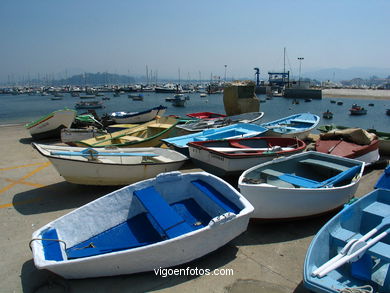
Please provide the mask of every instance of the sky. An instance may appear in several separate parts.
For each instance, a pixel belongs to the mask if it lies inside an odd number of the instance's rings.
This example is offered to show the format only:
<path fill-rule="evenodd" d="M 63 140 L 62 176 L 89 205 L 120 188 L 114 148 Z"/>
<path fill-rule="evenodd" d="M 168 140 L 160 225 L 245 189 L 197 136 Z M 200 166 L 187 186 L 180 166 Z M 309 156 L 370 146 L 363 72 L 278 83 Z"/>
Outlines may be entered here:
<path fill-rule="evenodd" d="M 0 81 L 49 75 L 55 78 L 61 78 L 83 72 L 105 72 L 138 76 L 146 74 L 146 67 L 160 78 L 178 78 L 180 73 L 181 79 L 208 79 L 211 75 L 224 77 L 226 69 L 226 78 L 254 77 L 254 67 L 259 67 L 262 77 L 269 71 L 283 71 L 283 51 L 286 47 L 286 70 L 290 70 L 293 75 L 298 75 L 299 65 L 298 57 L 304 58 L 301 62 L 302 75 L 308 71 L 329 68 L 369 67 L 390 68 L 390 1 L 386 0 L 274 0 L 270 1 L 254 0 L 132 0 L 65 0 L 0 0 Z"/>

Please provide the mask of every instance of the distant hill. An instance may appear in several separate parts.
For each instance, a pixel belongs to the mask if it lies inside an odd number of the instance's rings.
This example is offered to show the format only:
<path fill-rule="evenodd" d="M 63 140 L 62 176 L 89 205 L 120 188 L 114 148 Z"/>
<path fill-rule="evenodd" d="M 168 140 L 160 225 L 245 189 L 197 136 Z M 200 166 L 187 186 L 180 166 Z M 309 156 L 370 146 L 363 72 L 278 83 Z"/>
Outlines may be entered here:
<path fill-rule="evenodd" d="M 74 75 L 66 79 L 62 79 L 53 81 L 53 85 L 78 85 L 82 86 L 86 85 L 93 86 L 108 84 L 129 84 L 134 82 L 135 78 L 130 76 L 115 74 L 107 73 L 103 73 L 97 72 L 99 73 L 86 73 L 82 74 Z"/>
<path fill-rule="evenodd" d="M 313 71 L 303 72 L 302 76 L 310 78 L 324 81 L 328 80 L 335 81 L 348 80 L 352 79 L 357 78 L 367 79 L 373 76 L 376 76 L 381 78 L 385 78 L 390 76 L 390 68 L 382 68 L 360 67 L 353 67 L 351 68 L 342 69 L 340 68 L 330 68 Z"/>

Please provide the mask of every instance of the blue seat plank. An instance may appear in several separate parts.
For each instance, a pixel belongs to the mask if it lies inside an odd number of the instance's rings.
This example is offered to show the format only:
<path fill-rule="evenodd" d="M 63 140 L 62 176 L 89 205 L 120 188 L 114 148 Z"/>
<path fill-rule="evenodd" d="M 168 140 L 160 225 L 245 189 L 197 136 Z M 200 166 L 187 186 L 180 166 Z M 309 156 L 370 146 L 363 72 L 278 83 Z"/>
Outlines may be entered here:
<path fill-rule="evenodd" d="M 150 214 L 156 222 L 166 234 L 168 238 L 173 238 L 187 233 L 193 231 L 190 225 L 188 225 L 182 217 L 170 206 L 168 204 L 156 190 L 153 186 L 151 186 L 146 188 L 134 191 L 134 194 L 139 200 L 145 208 Z"/>
<path fill-rule="evenodd" d="M 50 229 L 45 230 L 42 235 L 42 243 L 44 251 L 44 255 L 46 260 L 50 260 L 59 261 L 63 260 L 61 249 L 60 245 L 62 244 L 58 241 L 58 235 L 56 229 L 52 229 L 48 228 Z"/>
<path fill-rule="evenodd" d="M 237 214 L 242 210 L 225 197 L 213 187 L 207 183 L 201 180 L 195 180 L 190 182 L 217 204 L 227 212 L 231 212 Z"/>
<path fill-rule="evenodd" d="M 306 188 L 316 188 L 319 186 L 319 182 L 310 179 L 295 175 L 291 174 L 285 174 L 278 176 L 279 179 L 292 184 L 298 186 Z"/>

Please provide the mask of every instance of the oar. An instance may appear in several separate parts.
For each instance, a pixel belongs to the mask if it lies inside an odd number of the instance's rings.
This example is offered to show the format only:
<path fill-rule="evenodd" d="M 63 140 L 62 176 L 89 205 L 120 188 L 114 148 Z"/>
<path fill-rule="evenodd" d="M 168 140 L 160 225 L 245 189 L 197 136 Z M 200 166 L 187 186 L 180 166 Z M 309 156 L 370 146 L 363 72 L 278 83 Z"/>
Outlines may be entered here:
<path fill-rule="evenodd" d="M 389 225 L 390 225 L 390 216 L 386 216 L 388 217 L 383 218 L 380 224 L 378 225 L 360 238 L 358 239 L 351 239 L 341 250 L 337 255 L 321 266 L 311 273 L 314 276 L 318 275 L 328 267 L 332 265 L 347 255 L 353 245 L 357 242 L 364 242 L 370 238 L 379 231 L 383 228 Z"/>
<path fill-rule="evenodd" d="M 317 276 L 321 278 L 330 272 L 338 268 L 344 264 L 350 261 L 354 262 L 355 261 L 368 249 L 390 233 L 390 228 L 383 232 L 374 238 L 370 240 L 366 243 L 362 241 L 359 239 L 348 252 L 348 255 L 345 256 L 335 262 L 320 272 Z M 354 246 L 358 250 L 354 251 L 353 247 Z M 358 244 L 363 245 L 359 247 L 360 246 Z"/>
<path fill-rule="evenodd" d="M 209 147 L 210 151 L 211 150 L 222 152 L 234 152 L 251 151 L 271 151 L 274 149 L 268 148 L 237 148 L 219 147 Z M 295 148 L 285 147 L 287 148 L 276 149 L 279 151 L 287 151 L 292 150 Z"/>
<path fill-rule="evenodd" d="M 75 156 L 142 156 L 149 157 L 158 156 L 157 154 L 147 153 L 119 153 L 121 152 L 116 153 L 94 152 L 80 152 L 62 151 L 51 151 L 50 154 L 53 155 Z"/>

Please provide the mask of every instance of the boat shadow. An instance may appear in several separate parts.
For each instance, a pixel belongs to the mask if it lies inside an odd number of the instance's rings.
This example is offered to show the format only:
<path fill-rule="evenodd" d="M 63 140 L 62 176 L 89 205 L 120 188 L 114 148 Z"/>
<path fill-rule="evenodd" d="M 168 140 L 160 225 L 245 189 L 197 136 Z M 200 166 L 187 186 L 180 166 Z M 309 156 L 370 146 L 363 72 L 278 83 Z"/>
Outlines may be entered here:
<path fill-rule="evenodd" d="M 38 188 L 18 193 L 14 195 L 12 203 L 15 209 L 20 213 L 24 215 L 29 215 L 77 208 L 90 202 L 110 192 L 119 188 L 115 186 L 96 186 L 76 185 L 65 181 Z"/>
<path fill-rule="evenodd" d="M 32 144 L 30 143 L 34 142 L 42 144 L 49 144 L 60 143 L 61 141 L 57 139 L 52 138 L 44 139 L 35 139 L 31 137 L 24 137 L 19 139 L 19 142 L 23 144 Z"/>
<path fill-rule="evenodd" d="M 280 243 L 288 241 L 291 241 L 308 237 L 313 236 L 319 231 L 321 227 L 335 215 L 337 211 L 318 216 L 308 217 L 300 219 L 284 221 L 271 221 L 251 220 L 246 231 L 237 238 L 233 240 L 233 244 L 239 246 L 260 245 L 265 244 Z"/>
<path fill-rule="evenodd" d="M 172 275 L 164 277 L 164 273 L 157 275 L 154 271 L 127 275 L 71 280 L 65 279 L 49 271 L 36 269 L 32 259 L 24 263 L 21 270 L 21 282 L 24 293 L 41 292 L 93 292 L 97 293 L 102 292 L 148 292 L 171 288 L 175 286 L 192 280 L 202 276 L 199 274 L 191 274 L 196 268 L 198 271 L 207 269 L 212 270 L 225 266 L 235 258 L 238 251 L 237 247 L 227 244 L 217 250 L 189 263 L 170 268 L 171 269 L 178 269 L 184 272 L 189 268 L 189 275 Z"/>

